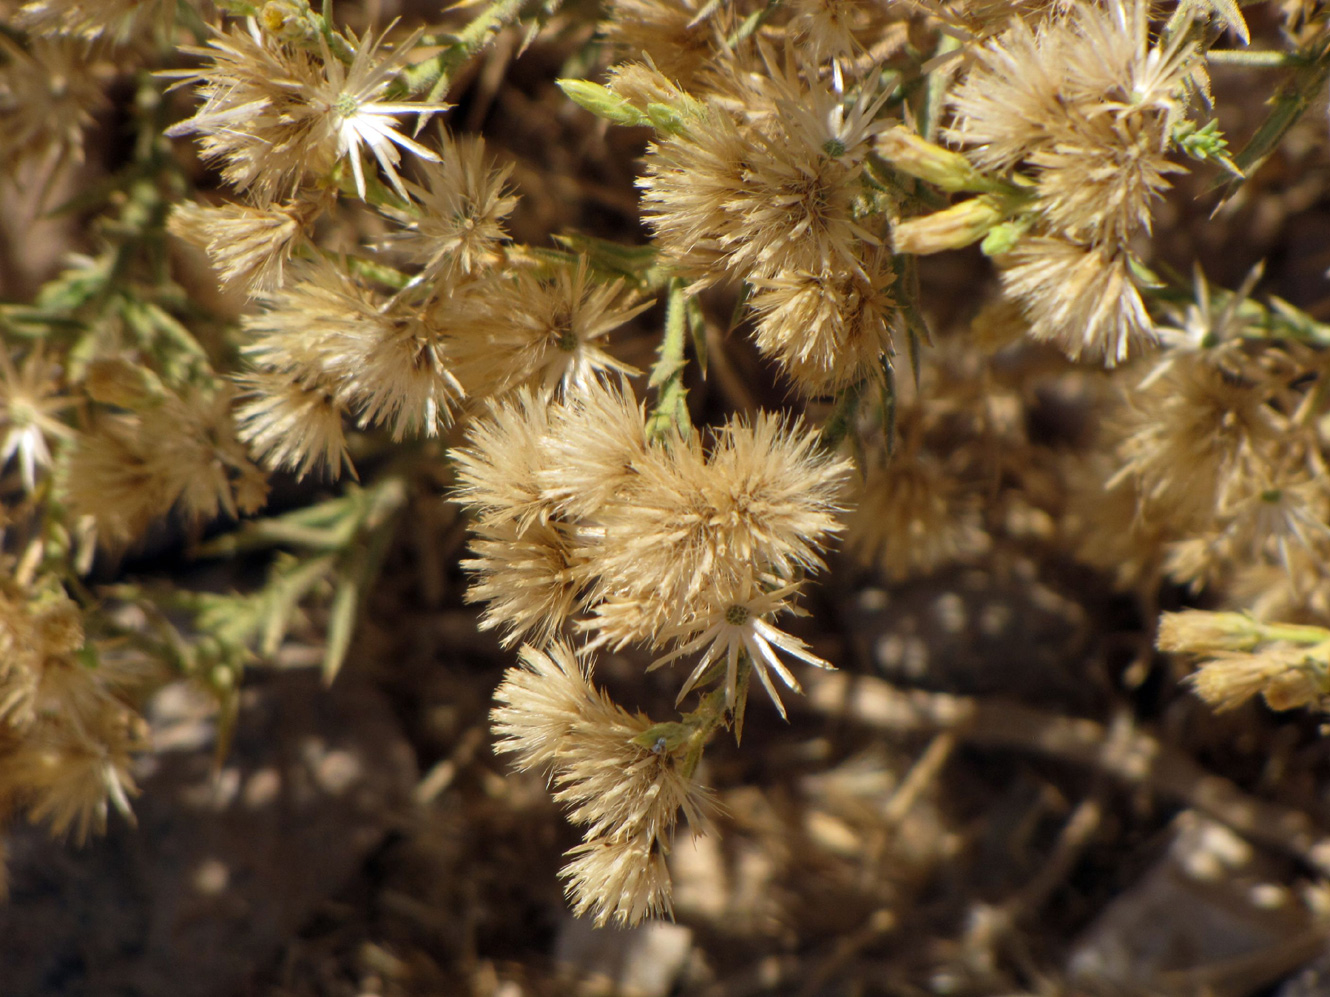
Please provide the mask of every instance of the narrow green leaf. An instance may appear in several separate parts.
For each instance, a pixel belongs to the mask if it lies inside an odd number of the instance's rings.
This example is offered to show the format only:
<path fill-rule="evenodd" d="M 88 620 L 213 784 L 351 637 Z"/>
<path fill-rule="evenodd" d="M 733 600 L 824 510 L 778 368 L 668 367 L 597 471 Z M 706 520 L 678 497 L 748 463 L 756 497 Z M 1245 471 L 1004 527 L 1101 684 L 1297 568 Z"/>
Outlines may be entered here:
<path fill-rule="evenodd" d="M 897 417 L 897 396 L 893 366 L 890 357 L 884 355 L 882 359 L 883 380 L 881 386 L 882 418 L 888 456 L 894 453 L 896 440 L 895 436 Z"/>
<path fill-rule="evenodd" d="M 836 400 L 832 411 L 824 424 L 819 436 L 819 444 L 824 449 L 833 450 L 845 439 L 853 425 L 862 396 L 870 380 L 866 378 L 845 389 Z"/>
<path fill-rule="evenodd" d="M 734 728 L 736 747 L 741 743 L 749 691 L 752 668 L 745 651 L 741 656 L 734 709 Z"/>
<path fill-rule="evenodd" d="M 902 317 L 904 321 L 911 366 L 916 386 L 920 383 L 921 369 L 921 350 L 924 345 L 931 345 L 932 337 L 919 305 L 919 290 L 916 260 L 913 256 L 898 254 L 893 259 L 893 267 L 897 276 L 895 287 Z"/>
<path fill-rule="evenodd" d="M 322 673 L 325 684 L 331 684 L 343 664 L 353 636 L 359 600 L 358 586 L 352 579 L 345 579 L 337 587 L 330 611 L 326 646 L 322 667 Z"/>
<path fill-rule="evenodd" d="M 726 47 L 732 49 L 751 36 L 781 7 L 781 0 L 767 0 L 759 9 L 748 15 L 735 31 L 726 38 Z"/>
<path fill-rule="evenodd" d="M 581 234 L 554 235 L 556 242 L 570 250 L 572 255 L 567 256 L 567 261 L 574 264 L 578 255 L 587 257 L 593 270 L 616 276 L 625 276 L 645 285 L 650 283 L 650 272 L 657 262 L 658 250 L 653 245 L 633 246 Z"/>
<path fill-rule="evenodd" d="M 1206 0 L 1207 4 L 1218 17 L 1222 21 L 1246 44 L 1250 44 L 1250 33 L 1243 14 L 1235 0 Z"/>
<path fill-rule="evenodd" d="M 706 333 L 706 322 L 699 298 L 695 296 L 691 296 L 686 299 L 685 308 L 690 338 L 703 380 L 707 375 L 707 359 L 708 355 Z"/>

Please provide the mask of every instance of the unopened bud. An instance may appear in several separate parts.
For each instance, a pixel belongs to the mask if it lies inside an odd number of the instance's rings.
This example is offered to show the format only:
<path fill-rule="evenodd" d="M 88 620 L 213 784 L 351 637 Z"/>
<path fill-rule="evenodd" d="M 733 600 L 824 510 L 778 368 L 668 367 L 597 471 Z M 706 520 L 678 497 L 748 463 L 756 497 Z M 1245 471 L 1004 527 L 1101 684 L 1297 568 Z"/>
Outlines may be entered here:
<path fill-rule="evenodd" d="M 1209 654 L 1218 651 L 1244 651 L 1253 649 L 1261 640 L 1258 624 L 1250 617 L 1238 612 L 1214 612 L 1199 610 L 1189 610 L 1180 612 L 1166 612 L 1160 616 L 1156 646 L 1162 651 L 1198 654 Z"/>
<path fill-rule="evenodd" d="M 648 125 L 652 123 L 646 113 L 636 107 L 629 101 L 604 86 L 586 80 L 560 79 L 558 85 L 570 99 L 588 111 L 615 124 L 630 126 Z"/>
<path fill-rule="evenodd" d="M 1319 676 L 1314 669 L 1299 668 L 1285 671 L 1271 678 L 1263 690 L 1263 696 L 1269 707 L 1275 710 L 1285 710 L 1309 705 L 1316 702 L 1327 693 L 1323 674 Z"/>
<path fill-rule="evenodd" d="M 261 7 L 258 17 L 258 21 L 264 31 L 273 37 L 284 42 L 307 42 L 313 40 L 318 34 L 319 26 L 316 22 L 314 14 L 307 3 L 300 0 L 270 0 Z"/>
<path fill-rule="evenodd" d="M 878 141 L 878 150 L 897 170 L 926 181 L 948 192 L 974 191 L 979 192 L 992 192 L 1006 188 L 1004 184 L 981 173 L 962 155 L 940 147 L 903 127 L 897 127 L 882 135 Z"/>
<path fill-rule="evenodd" d="M 1030 229 L 1030 221 L 1028 217 L 1001 223 L 990 230 L 984 238 L 981 244 L 981 250 L 985 255 L 990 257 L 1002 255 L 1011 251 Z"/>
<path fill-rule="evenodd" d="M 1002 200 L 991 196 L 981 196 L 963 201 L 945 210 L 928 215 L 909 219 L 896 224 L 893 231 L 895 252 L 925 255 L 964 247 L 984 238 L 993 228 L 1004 220 L 1007 210 Z"/>

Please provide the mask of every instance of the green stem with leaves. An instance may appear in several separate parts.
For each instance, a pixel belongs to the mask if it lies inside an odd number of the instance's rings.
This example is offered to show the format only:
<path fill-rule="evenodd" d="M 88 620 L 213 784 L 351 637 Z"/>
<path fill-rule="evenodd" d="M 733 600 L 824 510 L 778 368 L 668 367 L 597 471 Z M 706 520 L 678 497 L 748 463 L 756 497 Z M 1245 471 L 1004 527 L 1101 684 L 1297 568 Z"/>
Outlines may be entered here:
<path fill-rule="evenodd" d="M 653 365 L 648 384 L 657 390 L 656 403 L 648 418 L 646 427 L 648 438 L 657 440 L 669 432 L 686 433 L 692 428 L 686 401 L 687 392 L 684 386 L 684 373 L 686 368 L 687 318 L 687 298 L 683 281 L 674 277 L 668 284 L 665 332 L 657 362 Z"/>
<path fill-rule="evenodd" d="M 1299 51 L 1288 56 L 1297 67 L 1291 77 L 1271 101 L 1273 108 L 1246 146 L 1232 160 L 1244 177 L 1250 177 L 1274 151 L 1286 134 L 1311 106 L 1323 91 L 1330 74 L 1330 33 L 1323 33 L 1316 41 Z M 1230 187 L 1230 193 L 1241 181 L 1234 180 Z"/>
<path fill-rule="evenodd" d="M 474 55 L 483 49 L 499 31 L 518 20 L 528 0 L 495 0 L 456 34 L 439 38 L 438 42 L 444 46 L 434 57 L 408 68 L 403 74 L 405 85 L 411 93 L 419 93 L 428 89 L 427 103 L 439 102 L 449 89 L 452 75 Z"/>

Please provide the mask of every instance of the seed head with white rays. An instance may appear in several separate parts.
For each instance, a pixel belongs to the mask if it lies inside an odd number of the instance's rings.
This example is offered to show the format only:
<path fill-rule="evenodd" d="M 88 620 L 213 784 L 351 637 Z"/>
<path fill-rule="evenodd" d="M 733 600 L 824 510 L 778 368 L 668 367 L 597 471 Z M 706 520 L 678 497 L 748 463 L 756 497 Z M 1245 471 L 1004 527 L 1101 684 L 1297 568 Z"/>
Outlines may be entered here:
<path fill-rule="evenodd" d="M 16 365 L 7 350 L 0 349 L 0 437 L 0 469 L 13 459 L 17 462 L 26 492 L 35 491 L 38 469 L 51 466 L 52 456 L 48 439 L 72 439 L 75 432 L 59 418 L 59 413 L 75 405 L 75 399 L 64 394 L 59 383 L 60 366 L 47 359 L 43 345 L 39 344 L 31 349 L 21 364 Z"/>
<path fill-rule="evenodd" d="M 361 149 L 371 153 L 399 195 L 407 200 L 407 191 L 396 168 L 401 162 L 401 149 L 427 161 L 440 161 L 436 153 L 398 131 L 397 116 L 411 114 L 428 116 L 445 110 L 449 105 L 407 101 L 395 102 L 379 100 L 402 68 L 424 30 L 418 30 L 394 48 L 393 53 L 385 59 L 376 59 L 384 35 L 372 41 L 368 35 L 359 41 L 351 34 L 348 40 L 355 54 L 349 68 L 333 56 L 324 41 L 324 80 L 311 91 L 313 99 L 330 113 L 332 130 L 336 138 L 336 156 L 350 161 L 358 195 L 363 199 L 367 195 Z"/>
<path fill-rule="evenodd" d="M 806 83 L 798 73 L 798 61 L 787 53 L 783 72 L 768 58 L 768 75 L 752 78 L 761 92 L 758 100 L 769 101 L 782 130 L 811 150 L 817 150 L 829 157 L 853 165 L 859 165 L 871 150 L 871 144 L 876 135 L 895 124 L 892 119 L 877 117 L 892 92 L 888 87 L 878 92 L 869 87 L 861 87 L 851 100 L 847 101 L 845 79 L 839 62 L 833 62 L 828 79 L 814 78 Z M 865 77 L 874 78 L 870 71 Z"/>
<path fill-rule="evenodd" d="M 398 170 L 402 149 L 430 162 L 439 160 L 436 153 L 398 131 L 399 115 L 434 115 L 448 105 L 380 100 L 407 61 L 421 33 L 410 35 L 385 58 L 379 56 L 383 37 L 358 39 L 352 34 L 340 40 L 353 54 L 349 65 L 342 62 L 323 39 L 318 55 L 277 42 L 252 23 L 249 30 L 218 31 L 206 48 L 184 48 L 185 53 L 208 57 L 212 62 L 199 70 L 173 71 L 161 74 L 196 83 L 204 104 L 194 116 L 166 130 L 168 136 L 200 134 L 203 157 L 222 162 L 224 180 L 256 198 L 260 206 L 291 195 L 311 176 L 321 178 L 340 160 L 349 160 L 357 193 L 364 200 L 367 190 L 362 154 L 368 150 L 402 199 L 409 198 Z"/>
<path fill-rule="evenodd" d="M 783 718 L 786 712 L 771 676 L 773 672 L 792 691 L 801 692 L 801 686 L 781 659 L 781 653 L 823 669 L 834 669 L 833 665 L 811 652 L 805 642 L 778 629 L 769 620 L 782 611 L 798 612 L 792 601 L 800 586 L 797 582 L 766 592 L 749 581 L 730 598 L 718 594 L 709 610 L 698 618 L 666 628 L 659 635 L 662 640 L 676 639 L 681 643 L 674 651 L 655 660 L 650 667 L 655 668 L 682 657 L 702 652 L 698 662 L 682 687 L 678 697 L 680 701 L 705 678 L 715 664 L 724 660 L 726 703 L 731 708 L 736 705 L 741 655 L 745 657 Z"/>

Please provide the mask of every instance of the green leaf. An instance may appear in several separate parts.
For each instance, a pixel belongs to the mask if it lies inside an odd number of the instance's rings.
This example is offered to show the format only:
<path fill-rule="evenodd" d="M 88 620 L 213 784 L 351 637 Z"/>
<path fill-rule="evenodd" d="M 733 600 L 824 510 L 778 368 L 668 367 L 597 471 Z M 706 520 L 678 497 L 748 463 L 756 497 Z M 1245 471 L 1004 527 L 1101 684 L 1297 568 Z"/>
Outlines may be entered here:
<path fill-rule="evenodd" d="M 338 673 L 348 652 L 353 634 L 359 602 L 359 587 L 350 579 L 344 579 L 337 587 L 330 611 L 327 640 L 322 668 L 324 683 L 330 684 Z"/>
<path fill-rule="evenodd" d="M 767 20 L 771 18 L 782 5 L 781 0 L 769 0 L 755 11 L 747 16 L 737 29 L 727 37 L 725 43 L 727 48 L 732 49 L 755 33 Z"/>
<path fill-rule="evenodd" d="M 396 516 L 379 518 L 370 524 L 366 538 L 341 554 L 338 567 L 339 582 L 331 609 L 328 635 L 323 664 L 324 681 L 330 684 L 340 670 L 350 646 L 363 594 L 371 587 L 378 575 L 386 555 L 398 521 Z"/>
<path fill-rule="evenodd" d="M 1250 33 L 1243 14 L 1235 0 L 1205 0 L 1206 4 L 1211 8 L 1212 12 L 1232 30 L 1246 44 L 1250 44 Z"/>
<path fill-rule="evenodd" d="M 699 298 L 694 295 L 686 299 L 685 310 L 691 342 L 703 379 L 707 374 L 707 355 L 706 322 Z"/>
<path fill-rule="evenodd" d="M 845 439 L 854 423 L 863 394 L 869 384 L 869 378 L 865 378 L 845 389 L 837 398 L 832 411 L 823 426 L 819 436 L 819 445 L 825 449 L 833 450 Z"/>
<path fill-rule="evenodd" d="M 677 722 L 665 722 L 654 725 L 632 739 L 632 743 L 644 749 L 657 753 L 672 754 L 683 746 L 695 729 L 688 724 Z"/>
<path fill-rule="evenodd" d="M 399 478 L 390 477 L 367 488 L 349 483 L 341 496 L 278 516 L 249 521 L 233 532 L 216 538 L 198 549 L 199 556 L 221 556 L 243 551 L 286 545 L 318 551 L 337 551 L 346 548 L 360 530 L 375 528 L 397 512 L 406 502 L 405 483 Z"/>
<path fill-rule="evenodd" d="M 736 746 L 741 743 L 752 670 L 750 662 L 746 653 L 742 656 L 739 666 L 739 671 L 734 708 L 734 729 Z"/>
<path fill-rule="evenodd" d="M 921 374 L 921 350 L 924 345 L 931 345 L 932 337 L 919 305 L 919 291 L 916 260 L 913 256 L 899 254 L 893 257 L 893 267 L 897 276 L 896 284 L 897 298 L 906 329 L 908 350 L 915 383 L 918 387 Z"/>
<path fill-rule="evenodd" d="M 574 233 L 554 236 L 556 242 L 570 250 L 573 255 L 563 257 L 568 263 L 576 263 L 576 256 L 586 256 L 593 270 L 610 275 L 628 277 L 647 288 L 657 283 L 652 272 L 659 255 L 656 247 L 651 245 L 631 246 L 591 236 Z"/>
<path fill-rule="evenodd" d="M 1174 129 L 1172 140 L 1189 157 L 1198 161 L 1216 163 L 1226 170 L 1236 179 L 1242 180 L 1242 172 L 1228 155 L 1228 142 L 1219 130 L 1217 119 L 1212 119 L 1199 128 L 1192 122 L 1184 122 Z"/>
<path fill-rule="evenodd" d="M 895 449 L 895 434 L 897 418 L 897 394 L 895 384 L 894 369 L 890 357 L 883 356 L 882 361 L 883 379 L 881 387 L 882 419 L 887 451 L 888 455 L 893 454 Z"/>

